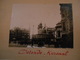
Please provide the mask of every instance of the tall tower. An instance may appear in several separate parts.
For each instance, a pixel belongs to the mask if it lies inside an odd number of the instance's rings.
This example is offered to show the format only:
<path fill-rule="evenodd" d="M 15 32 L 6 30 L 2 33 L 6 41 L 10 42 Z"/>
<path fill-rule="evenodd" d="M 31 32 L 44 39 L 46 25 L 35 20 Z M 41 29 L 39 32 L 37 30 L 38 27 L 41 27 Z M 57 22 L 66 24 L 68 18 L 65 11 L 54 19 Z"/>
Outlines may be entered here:
<path fill-rule="evenodd" d="M 72 4 L 60 4 L 61 16 L 62 20 L 61 18 L 62 28 L 62 35 L 63 45 L 64 47 L 73 48 L 73 23 L 72 10 Z"/>
<path fill-rule="evenodd" d="M 61 18 L 62 16 L 61 22 L 62 20 L 62 26 L 63 32 L 65 32 L 69 33 L 73 31 L 73 25 L 72 12 L 72 4 L 60 4 Z"/>

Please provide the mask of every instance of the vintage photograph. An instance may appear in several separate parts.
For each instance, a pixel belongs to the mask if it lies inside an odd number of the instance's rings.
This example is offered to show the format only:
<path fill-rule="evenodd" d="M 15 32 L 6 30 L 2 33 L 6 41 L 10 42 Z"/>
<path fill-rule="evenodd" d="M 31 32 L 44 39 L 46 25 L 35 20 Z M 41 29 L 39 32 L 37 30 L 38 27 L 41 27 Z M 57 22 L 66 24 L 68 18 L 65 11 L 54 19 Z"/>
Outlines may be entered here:
<path fill-rule="evenodd" d="M 9 41 L 9 47 L 18 47 L 33 48 L 73 48 L 73 23 L 72 8 L 72 4 L 68 3 L 70 4 L 66 3 L 68 4 L 14 4 L 12 8 L 11 24 L 10 25 Z"/>

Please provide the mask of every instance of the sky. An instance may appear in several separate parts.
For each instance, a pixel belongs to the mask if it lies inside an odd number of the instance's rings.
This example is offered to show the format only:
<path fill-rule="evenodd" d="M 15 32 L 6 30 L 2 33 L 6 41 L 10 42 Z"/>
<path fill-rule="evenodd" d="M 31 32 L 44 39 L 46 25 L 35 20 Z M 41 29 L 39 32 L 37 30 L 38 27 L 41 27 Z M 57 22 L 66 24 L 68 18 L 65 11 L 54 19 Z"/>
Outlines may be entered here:
<path fill-rule="evenodd" d="M 61 21 L 60 8 L 59 4 L 14 4 L 12 8 L 12 12 L 11 21 L 10 29 L 13 29 L 14 27 L 18 27 L 26 29 L 30 29 L 30 34 L 37 34 L 38 30 L 37 29 L 39 24 L 42 23 L 44 27 L 45 24 L 48 28 L 49 27 L 54 28 L 55 27 L 57 23 Z"/>

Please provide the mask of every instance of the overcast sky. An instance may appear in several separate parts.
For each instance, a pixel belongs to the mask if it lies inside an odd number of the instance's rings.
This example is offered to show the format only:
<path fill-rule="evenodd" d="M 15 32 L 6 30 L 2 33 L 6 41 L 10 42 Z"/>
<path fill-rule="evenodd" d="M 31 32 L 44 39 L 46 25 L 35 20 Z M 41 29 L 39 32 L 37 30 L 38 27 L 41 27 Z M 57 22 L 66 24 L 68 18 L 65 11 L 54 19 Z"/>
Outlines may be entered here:
<path fill-rule="evenodd" d="M 14 29 L 12 28 L 17 27 L 28 29 L 30 28 L 30 33 L 33 34 L 33 33 L 36 34 L 37 32 L 37 28 L 39 23 L 40 24 L 42 22 L 44 26 L 46 24 L 47 27 L 53 27 L 51 28 L 55 27 L 55 26 L 61 19 L 60 11 L 60 7 L 59 4 L 14 4 L 12 10 L 11 24 L 10 29 Z M 34 29 L 33 27 L 34 25 Z"/>

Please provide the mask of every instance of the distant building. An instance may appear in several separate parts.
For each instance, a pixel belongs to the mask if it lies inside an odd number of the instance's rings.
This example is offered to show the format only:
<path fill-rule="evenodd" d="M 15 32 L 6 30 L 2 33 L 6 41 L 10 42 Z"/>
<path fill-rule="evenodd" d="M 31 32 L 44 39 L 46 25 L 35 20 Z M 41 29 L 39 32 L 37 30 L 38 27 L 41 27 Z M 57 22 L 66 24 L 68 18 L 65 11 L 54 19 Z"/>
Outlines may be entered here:
<path fill-rule="evenodd" d="M 54 40 L 54 35 L 55 33 L 54 28 L 50 28 L 49 26 L 49 28 L 45 26 L 41 25 L 43 24 L 41 22 L 38 26 L 38 34 L 34 34 L 32 37 L 32 39 L 33 39 L 35 43 L 44 42 L 46 44 L 48 44 L 53 38 Z"/>
<path fill-rule="evenodd" d="M 38 34 L 46 34 L 46 30 L 47 32 L 46 27 L 45 25 L 44 28 L 41 22 L 38 26 Z"/>

